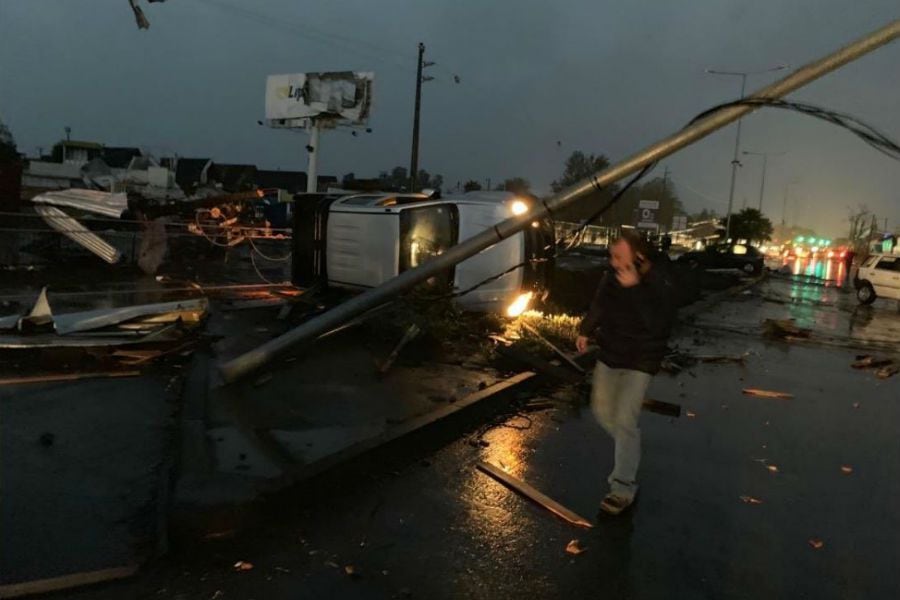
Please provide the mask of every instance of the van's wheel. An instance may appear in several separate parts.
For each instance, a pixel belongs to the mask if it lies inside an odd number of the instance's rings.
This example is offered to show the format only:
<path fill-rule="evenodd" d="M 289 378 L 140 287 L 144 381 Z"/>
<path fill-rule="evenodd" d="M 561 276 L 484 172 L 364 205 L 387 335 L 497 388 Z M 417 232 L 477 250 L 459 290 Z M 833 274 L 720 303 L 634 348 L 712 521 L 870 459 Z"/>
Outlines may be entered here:
<path fill-rule="evenodd" d="M 756 264 L 752 263 L 747 263 L 743 266 L 742 270 L 746 273 L 750 275 L 755 275 L 758 271 Z"/>
<path fill-rule="evenodd" d="M 857 290 L 857 298 L 860 304 L 866 305 L 873 304 L 877 297 L 874 289 L 870 282 L 861 282 Z"/>

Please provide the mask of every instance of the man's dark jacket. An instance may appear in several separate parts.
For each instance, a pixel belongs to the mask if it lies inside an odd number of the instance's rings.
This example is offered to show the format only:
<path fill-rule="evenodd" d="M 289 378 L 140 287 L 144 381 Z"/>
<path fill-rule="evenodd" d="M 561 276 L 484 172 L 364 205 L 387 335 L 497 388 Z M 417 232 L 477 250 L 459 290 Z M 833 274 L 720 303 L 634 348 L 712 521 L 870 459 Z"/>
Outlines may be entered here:
<path fill-rule="evenodd" d="M 661 360 L 665 355 L 677 308 L 675 284 L 671 266 L 664 257 L 654 262 L 650 270 L 642 276 L 639 284 L 629 288 L 621 287 L 613 271 L 606 273 L 601 280 L 589 310 L 579 328 L 580 334 L 592 338 L 599 347 L 599 359 L 609 367 L 636 370 L 654 374 L 659 370 Z"/>

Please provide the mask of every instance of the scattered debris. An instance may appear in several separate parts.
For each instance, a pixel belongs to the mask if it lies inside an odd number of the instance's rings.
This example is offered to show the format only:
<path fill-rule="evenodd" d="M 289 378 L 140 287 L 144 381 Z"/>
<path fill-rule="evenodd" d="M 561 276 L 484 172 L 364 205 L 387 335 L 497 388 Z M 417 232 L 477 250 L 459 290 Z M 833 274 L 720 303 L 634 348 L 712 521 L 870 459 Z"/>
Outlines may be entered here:
<path fill-rule="evenodd" d="M 585 552 L 587 549 L 580 546 L 580 542 L 576 539 L 572 539 L 566 546 L 565 551 L 570 554 L 575 555 L 579 555 Z"/>
<path fill-rule="evenodd" d="M 382 375 L 386 374 L 396 360 L 399 354 L 405 346 L 417 337 L 422 330 L 413 322 L 408 328 L 396 346 L 385 360 L 381 364 L 378 368 L 378 373 Z"/>
<path fill-rule="evenodd" d="M 842 473 L 846 474 L 850 474 L 853 472 L 853 468 L 849 466 L 843 464 L 840 468 Z"/>
<path fill-rule="evenodd" d="M 777 473 L 779 472 L 779 468 L 775 465 L 773 464 L 769 464 L 771 465 L 766 465 L 766 469 L 773 473 Z"/>
<path fill-rule="evenodd" d="M 694 358 L 701 362 L 705 363 L 722 364 L 729 363 L 744 364 L 745 360 L 750 354 L 750 352 L 746 352 L 740 355 L 696 355 Z"/>
<path fill-rule="evenodd" d="M 743 503 L 748 504 L 754 505 L 758 505 L 763 503 L 763 501 L 757 498 L 751 496 L 745 495 L 741 495 L 740 498 Z"/>
<path fill-rule="evenodd" d="M 818 550 L 824 547 L 824 542 L 820 539 L 814 538 L 812 538 L 808 540 L 809 545 L 814 549 Z"/>
<path fill-rule="evenodd" d="M 893 365 L 888 365 L 878 369 L 875 373 L 877 377 L 881 379 L 885 379 L 891 377 L 899 372 L 900 372 L 900 367 Z"/>
<path fill-rule="evenodd" d="M 543 344 L 549 348 L 567 364 L 580 373 L 585 373 L 585 370 L 579 365 L 567 354 L 547 339 L 534 327 L 523 320 L 521 326 L 537 338 Z"/>
<path fill-rule="evenodd" d="M 138 571 L 138 565 L 118 567 L 69 574 L 51 578 L 34 580 L 0 585 L 0 598 L 10 598 L 38 594 L 44 594 L 56 591 L 126 578 L 134 576 Z"/>
<path fill-rule="evenodd" d="M 240 572 L 252 570 L 255 566 L 251 563 L 246 561 L 237 561 L 233 566 L 234 570 Z"/>
<path fill-rule="evenodd" d="M 479 462 L 476 468 L 511 489 L 521 494 L 542 506 L 548 510 L 575 525 L 587 528 L 594 527 L 589 521 L 570 510 L 523 481 L 514 477 L 500 468 L 489 463 Z"/>
<path fill-rule="evenodd" d="M 686 415 L 688 418 L 692 418 L 696 417 L 696 413 L 693 412 L 689 410 L 687 412 L 686 410 Z"/>
<path fill-rule="evenodd" d="M 643 409 L 655 413 L 673 417 L 680 417 L 681 413 L 681 405 L 667 402 L 650 399 L 646 399 L 642 405 Z"/>
<path fill-rule="evenodd" d="M 325 561 L 325 566 L 326 566 L 337 569 L 339 568 L 339 566 L 336 562 L 329 560 L 330 561 Z"/>
<path fill-rule="evenodd" d="M 0 378 L 0 386 L 7 385 L 14 385 L 36 383 L 46 383 L 87 379 L 100 378 L 128 377 L 139 376 L 142 372 L 134 370 L 130 371 L 87 372 L 60 373 L 29 376 Z"/>
<path fill-rule="evenodd" d="M 792 399 L 794 396 L 790 393 L 767 390 L 752 388 L 744 388 L 742 391 L 745 395 L 749 395 L 759 397 L 779 399 Z"/>
<path fill-rule="evenodd" d="M 344 565 L 344 573 L 348 576 L 352 578 L 360 578 L 361 575 L 356 569 L 353 565 Z"/>
<path fill-rule="evenodd" d="M 876 357 L 869 355 L 857 355 L 855 360 L 850 366 L 855 369 L 866 369 L 884 367 L 892 365 L 893 361 L 889 358 L 885 357 Z"/>
<path fill-rule="evenodd" d="M 764 333 L 768 337 L 788 340 L 795 339 L 805 339 L 810 337 L 811 333 L 811 329 L 801 328 L 796 325 L 794 319 L 765 319 L 763 323 Z"/>

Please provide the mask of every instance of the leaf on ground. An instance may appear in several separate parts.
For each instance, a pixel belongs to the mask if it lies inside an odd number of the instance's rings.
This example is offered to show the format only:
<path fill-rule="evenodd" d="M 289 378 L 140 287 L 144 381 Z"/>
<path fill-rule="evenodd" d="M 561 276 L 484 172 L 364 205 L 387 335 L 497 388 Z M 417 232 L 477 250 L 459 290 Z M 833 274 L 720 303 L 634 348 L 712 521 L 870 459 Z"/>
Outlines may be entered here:
<path fill-rule="evenodd" d="M 763 503 L 763 501 L 757 498 L 751 496 L 745 495 L 740 496 L 741 501 L 747 504 L 758 505 Z"/>
<path fill-rule="evenodd" d="M 694 418 L 696 415 L 697 414 L 693 412 L 688 410 L 687 412 L 686 410 L 686 416 L 689 418 Z"/>
<path fill-rule="evenodd" d="M 247 571 L 251 570 L 255 567 L 252 563 L 245 561 L 238 561 L 233 565 L 234 571 Z"/>
<path fill-rule="evenodd" d="M 773 473 L 777 473 L 779 472 L 779 468 L 775 465 L 770 464 L 766 466 L 767 470 L 768 470 Z"/>
<path fill-rule="evenodd" d="M 846 474 L 850 474 L 853 472 L 853 468 L 847 465 L 842 465 L 840 469 L 842 473 Z"/>
<path fill-rule="evenodd" d="M 808 540 L 809 545 L 814 549 L 820 549 L 824 547 L 824 543 L 821 539 L 813 538 Z"/>
<path fill-rule="evenodd" d="M 573 538 L 567 545 L 565 549 L 566 552 L 573 555 L 578 555 L 586 551 L 586 548 L 582 548 L 578 540 Z"/>

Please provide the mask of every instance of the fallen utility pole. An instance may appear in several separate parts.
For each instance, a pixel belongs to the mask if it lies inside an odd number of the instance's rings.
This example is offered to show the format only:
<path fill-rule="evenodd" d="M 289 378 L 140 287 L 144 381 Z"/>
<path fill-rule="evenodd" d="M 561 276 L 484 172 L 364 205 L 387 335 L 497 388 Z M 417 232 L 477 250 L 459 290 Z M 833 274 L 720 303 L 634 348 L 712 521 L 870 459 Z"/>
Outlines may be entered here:
<path fill-rule="evenodd" d="M 527 213 L 511 217 L 447 250 L 418 267 L 406 271 L 377 287 L 366 291 L 329 311 L 258 347 L 223 364 L 220 368 L 225 382 L 234 381 L 260 367 L 293 346 L 314 340 L 320 335 L 380 304 L 493 245 L 525 229 L 533 221 L 546 217 L 571 204 L 686 147 L 757 109 L 760 105 L 736 104 L 717 111 L 627 158 L 538 203 Z M 821 59 L 807 64 L 774 83 L 760 89 L 746 98 L 748 102 L 780 98 L 900 37 L 900 20 L 896 20 Z"/>

